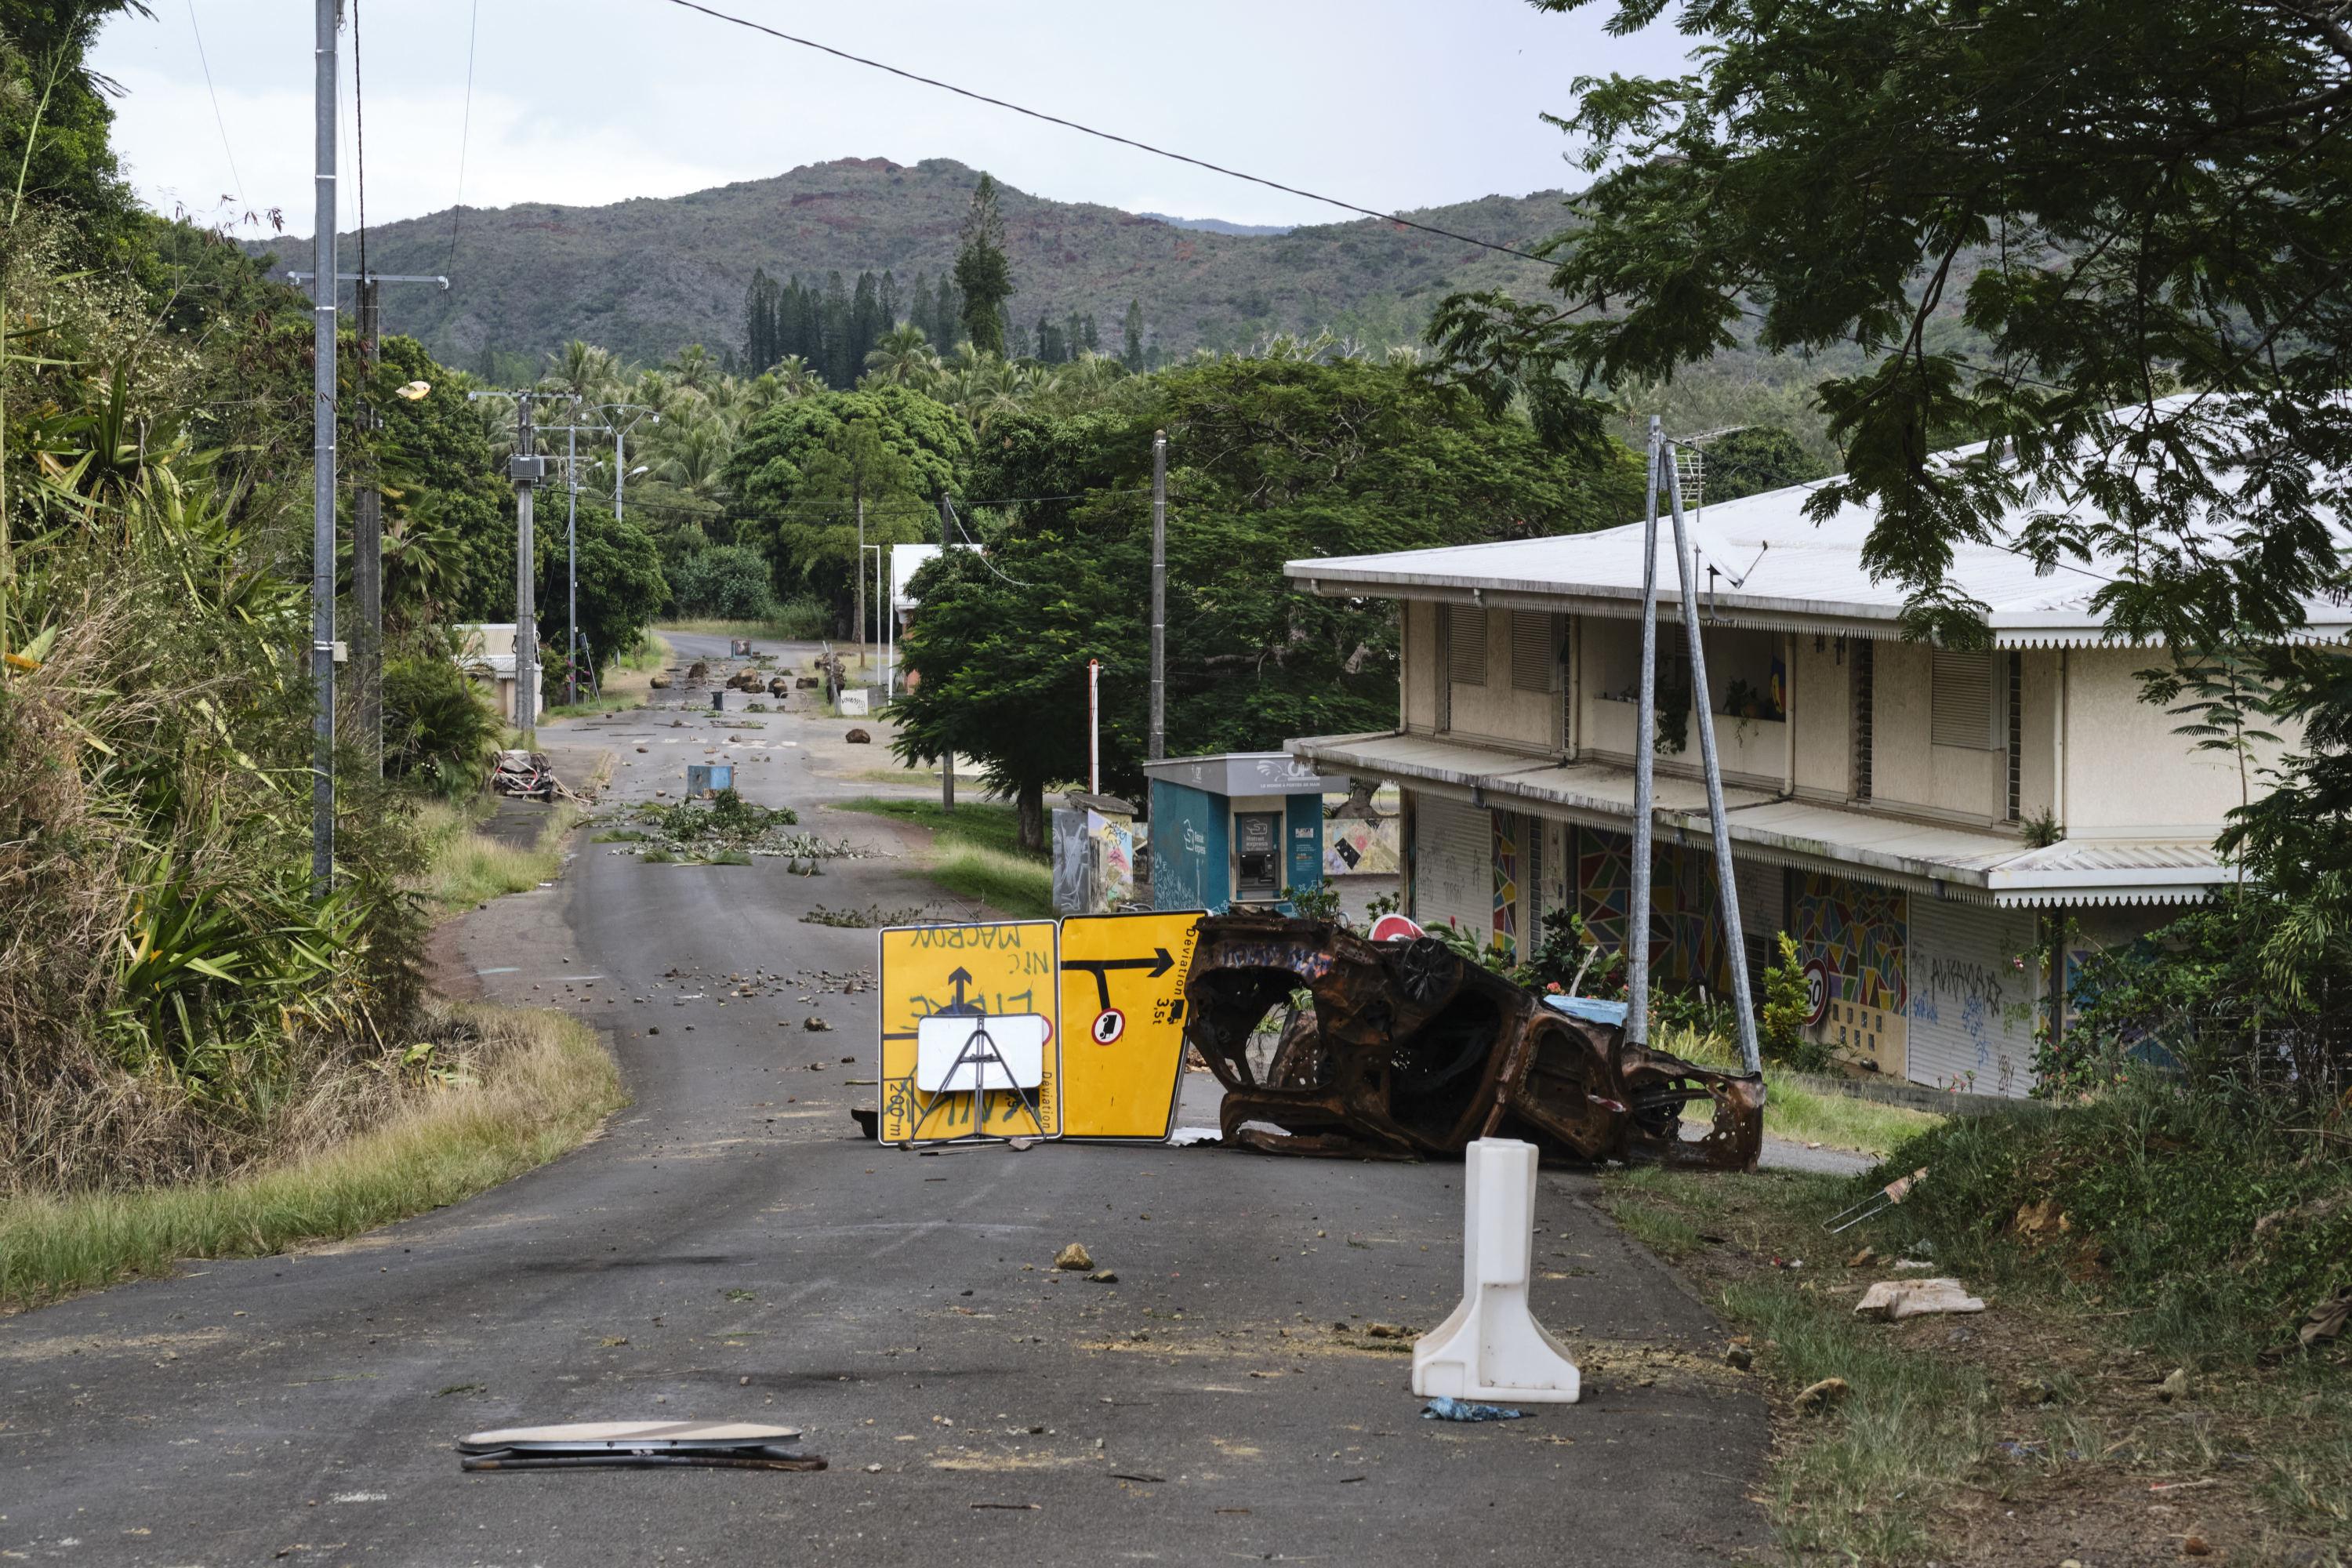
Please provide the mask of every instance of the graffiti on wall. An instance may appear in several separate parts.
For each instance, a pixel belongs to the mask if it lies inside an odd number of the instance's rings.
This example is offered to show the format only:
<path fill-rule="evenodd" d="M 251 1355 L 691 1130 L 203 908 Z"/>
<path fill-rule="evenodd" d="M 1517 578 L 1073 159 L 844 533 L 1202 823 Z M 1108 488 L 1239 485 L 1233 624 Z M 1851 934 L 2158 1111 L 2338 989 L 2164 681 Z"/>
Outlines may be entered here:
<path fill-rule="evenodd" d="M 1791 931 L 1810 984 L 1822 992 L 1814 1011 L 1816 1037 L 1841 1053 L 1897 1077 L 1907 1076 L 1907 899 L 1906 894 L 1819 873 L 1801 873 L 1793 877 Z"/>

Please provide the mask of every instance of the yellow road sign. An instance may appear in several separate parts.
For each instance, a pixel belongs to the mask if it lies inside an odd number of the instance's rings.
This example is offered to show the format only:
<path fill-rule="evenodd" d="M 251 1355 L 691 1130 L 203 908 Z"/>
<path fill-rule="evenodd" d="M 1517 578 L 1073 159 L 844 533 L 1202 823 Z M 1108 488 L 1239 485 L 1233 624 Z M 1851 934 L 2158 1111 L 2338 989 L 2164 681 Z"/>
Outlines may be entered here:
<path fill-rule="evenodd" d="M 1164 1140 L 1171 1131 L 1182 1065 L 1183 986 L 1192 956 L 1201 912 L 1068 917 L 1061 923 L 1060 1016 L 1067 1035 L 1063 1052 L 1064 1137 Z"/>
<path fill-rule="evenodd" d="M 1053 921 L 1028 921 L 886 929 L 880 933 L 878 972 L 880 997 L 879 1139 L 887 1142 L 1060 1135 L 1064 1112 L 1056 987 L 1056 931 Z"/>

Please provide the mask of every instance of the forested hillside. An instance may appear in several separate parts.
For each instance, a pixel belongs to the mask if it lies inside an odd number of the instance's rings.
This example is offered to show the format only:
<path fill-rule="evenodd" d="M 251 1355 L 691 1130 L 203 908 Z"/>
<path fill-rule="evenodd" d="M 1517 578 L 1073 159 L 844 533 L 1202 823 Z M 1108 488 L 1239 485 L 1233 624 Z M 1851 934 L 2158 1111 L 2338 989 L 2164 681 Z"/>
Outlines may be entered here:
<path fill-rule="evenodd" d="M 448 273 L 453 288 L 387 290 L 386 328 L 415 336 L 442 360 L 497 374 L 504 354 L 525 374 L 564 341 L 583 337 L 636 363 L 656 363 L 689 342 L 744 353 L 746 295 L 756 270 L 788 284 L 796 275 L 820 294 L 836 271 L 852 290 L 860 272 L 887 273 L 906 300 L 951 268 L 958 229 L 979 172 L 948 158 L 903 166 L 882 159 L 845 159 L 675 198 L 579 208 L 529 204 L 494 211 L 461 208 L 371 230 L 370 263 L 388 272 Z M 1280 235 L 1225 235 L 1094 205 L 1056 202 L 1005 187 L 1001 199 L 1015 292 L 1007 311 L 1017 331 L 1093 316 L 1114 353 L 1130 300 L 1140 306 L 1146 345 L 1172 359 L 1199 347 L 1238 348 L 1272 331 L 1331 331 L 1376 349 L 1416 339 L 1436 299 L 1455 289 L 1508 287 L 1527 296 L 1540 292 L 1540 266 L 1374 220 L 1303 227 Z M 1483 238 L 1525 247 L 1562 226 L 1558 192 L 1517 197 L 1491 196 L 1407 216 Z M 282 257 L 300 255 L 302 242 L 289 237 L 275 247 Z"/>

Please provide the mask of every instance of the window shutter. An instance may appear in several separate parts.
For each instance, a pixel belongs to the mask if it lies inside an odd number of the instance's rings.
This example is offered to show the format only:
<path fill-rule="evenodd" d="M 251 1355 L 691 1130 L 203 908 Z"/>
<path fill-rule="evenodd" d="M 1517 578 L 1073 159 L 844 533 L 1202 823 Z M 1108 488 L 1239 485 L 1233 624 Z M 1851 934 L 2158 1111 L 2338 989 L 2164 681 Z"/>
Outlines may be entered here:
<path fill-rule="evenodd" d="M 1961 651 L 1938 648 L 1933 651 L 1931 732 L 1934 745 L 1986 749 L 1991 748 L 1994 688 L 1992 654 L 1986 651 Z"/>
<path fill-rule="evenodd" d="M 1511 680 L 1514 690 L 1531 692 L 1548 692 L 1551 688 L 1553 669 L 1556 664 L 1553 617 L 1546 614 L 1515 611 L 1511 613 Z"/>
<path fill-rule="evenodd" d="M 1486 679 L 1487 614 L 1483 608 L 1455 605 L 1447 606 L 1449 675 L 1454 683 L 1475 686 L 1485 686 Z"/>

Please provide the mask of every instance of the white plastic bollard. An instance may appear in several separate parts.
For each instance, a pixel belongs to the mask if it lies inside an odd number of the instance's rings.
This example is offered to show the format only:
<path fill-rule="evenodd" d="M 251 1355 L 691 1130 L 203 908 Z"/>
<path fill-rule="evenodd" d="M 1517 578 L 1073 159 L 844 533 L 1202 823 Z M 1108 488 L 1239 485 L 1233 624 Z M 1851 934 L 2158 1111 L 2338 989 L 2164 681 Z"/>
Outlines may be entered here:
<path fill-rule="evenodd" d="M 1465 1300 L 1439 1327 L 1422 1337 L 1414 1351 L 1412 1387 L 1416 1396 L 1577 1403 L 1581 1376 L 1563 1347 L 1533 1319 L 1528 1301 L 1538 1152 L 1532 1144 L 1517 1140 L 1480 1139 L 1465 1150 Z"/>

